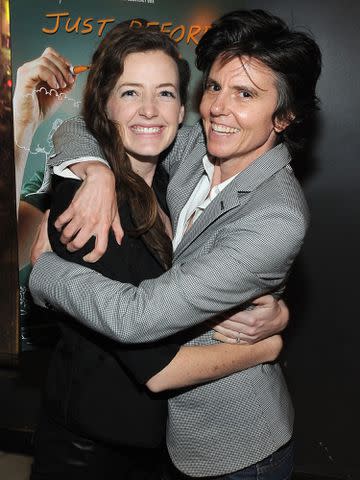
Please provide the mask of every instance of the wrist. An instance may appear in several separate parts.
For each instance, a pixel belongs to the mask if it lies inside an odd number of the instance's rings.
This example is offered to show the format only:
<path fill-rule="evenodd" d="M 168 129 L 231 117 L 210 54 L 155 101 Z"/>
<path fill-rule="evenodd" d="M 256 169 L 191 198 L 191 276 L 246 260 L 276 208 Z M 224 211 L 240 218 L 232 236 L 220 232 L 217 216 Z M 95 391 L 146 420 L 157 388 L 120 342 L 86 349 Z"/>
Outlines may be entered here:
<path fill-rule="evenodd" d="M 280 353 L 282 349 L 283 345 L 282 337 L 279 335 L 274 335 L 264 340 L 265 344 L 265 350 L 266 362 L 272 362 L 276 360 Z"/>
<path fill-rule="evenodd" d="M 287 326 L 289 321 L 289 311 L 287 306 L 285 302 L 281 299 L 279 299 L 278 302 L 280 310 L 278 324 L 279 322 L 279 327 L 278 332 L 282 332 Z"/>
<path fill-rule="evenodd" d="M 69 167 L 77 176 L 83 180 L 91 181 L 92 180 L 97 181 L 101 181 L 102 179 L 110 181 L 114 178 L 114 176 L 110 168 L 106 165 L 98 161 L 82 161 L 84 162 L 75 163 L 69 166 Z"/>
<path fill-rule="evenodd" d="M 39 122 L 33 119 L 25 118 L 18 116 L 14 113 L 14 132 L 15 146 L 24 146 L 29 147 L 32 141 L 33 136 L 39 125 Z"/>
<path fill-rule="evenodd" d="M 272 362 L 276 360 L 282 348 L 282 339 L 280 335 L 274 335 L 247 347 L 254 349 L 253 352 L 255 359 L 256 364 Z"/>

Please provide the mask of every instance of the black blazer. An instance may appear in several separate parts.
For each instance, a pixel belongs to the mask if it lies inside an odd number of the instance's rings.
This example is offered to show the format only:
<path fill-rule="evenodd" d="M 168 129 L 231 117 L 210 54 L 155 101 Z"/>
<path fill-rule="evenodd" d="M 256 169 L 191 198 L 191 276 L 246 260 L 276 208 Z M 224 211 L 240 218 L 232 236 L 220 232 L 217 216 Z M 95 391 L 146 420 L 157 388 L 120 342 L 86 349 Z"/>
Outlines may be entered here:
<path fill-rule="evenodd" d="M 45 407 L 48 414 L 57 422 L 85 437 L 115 445 L 150 447 L 159 446 L 164 438 L 167 413 L 167 399 L 165 394 L 153 394 L 148 391 L 144 383 L 168 364 L 178 351 L 180 342 L 179 338 L 175 337 L 154 343 L 128 346 L 120 344 L 80 324 L 74 319 L 62 313 L 53 312 L 60 325 L 63 336 L 57 346 L 50 364 L 45 395 Z M 90 264 L 83 261 L 82 257 L 94 247 L 94 239 L 90 240 L 85 247 L 74 253 L 69 253 L 59 240 L 60 236 L 53 224 L 58 215 L 66 209 L 80 185 L 81 181 L 53 177 L 53 196 L 49 222 L 49 237 L 53 250 L 64 259 L 81 264 L 113 279 L 138 285 L 142 280 L 159 276 L 165 269 L 141 239 L 125 235 L 121 245 L 117 244 L 111 232 L 108 248 L 104 256 L 96 263 Z M 163 209 L 166 211 L 165 195 L 166 191 L 166 182 L 158 169 L 154 179 L 153 188 Z M 124 204 L 120 210 L 121 220 L 124 227 L 133 227 L 128 204 Z"/>

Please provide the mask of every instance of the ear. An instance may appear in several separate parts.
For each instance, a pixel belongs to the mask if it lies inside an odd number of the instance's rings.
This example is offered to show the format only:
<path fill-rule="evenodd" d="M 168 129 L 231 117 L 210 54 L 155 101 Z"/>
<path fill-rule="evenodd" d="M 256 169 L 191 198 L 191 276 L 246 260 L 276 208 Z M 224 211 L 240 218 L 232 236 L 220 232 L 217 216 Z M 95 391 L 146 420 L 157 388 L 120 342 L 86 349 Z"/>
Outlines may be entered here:
<path fill-rule="evenodd" d="M 178 124 L 181 124 L 183 122 L 185 114 L 185 109 L 184 105 L 182 105 L 179 112 Z"/>
<path fill-rule="evenodd" d="M 289 112 L 286 117 L 282 119 L 276 118 L 274 122 L 274 129 L 276 133 L 280 133 L 287 128 L 290 124 L 295 118 L 295 115 L 291 112 Z"/>

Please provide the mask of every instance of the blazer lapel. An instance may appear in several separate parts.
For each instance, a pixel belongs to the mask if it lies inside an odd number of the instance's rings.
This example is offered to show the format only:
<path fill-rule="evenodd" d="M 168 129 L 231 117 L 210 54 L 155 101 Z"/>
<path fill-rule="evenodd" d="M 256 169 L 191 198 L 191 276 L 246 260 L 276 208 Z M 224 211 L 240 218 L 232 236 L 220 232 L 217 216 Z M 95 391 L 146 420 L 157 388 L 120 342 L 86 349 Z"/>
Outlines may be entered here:
<path fill-rule="evenodd" d="M 217 196 L 208 206 L 202 214 L 185 234 L 174 253 L 174 260 L 183 253 L 196 238 L 213 223 L 222 216 L 234 208 L 243 206 L 248 201 L 248 194 L 254 190 L 265 181 L 278 171 L 283 168 L 291 161 L 291 157 L 286 147 L 282 143 L 257 159 L 235 177 L 233 181 L 221 192 Z M 199 179 L 191 183 L 191 189 L 189 185 L 184 185 L 187 192 L 186 198 L 177 214 L 176 220 L 177 220 L 181 210 L 201 177 L 193 172 L 194 176 Z M 198 168 L 203 174 L 203 168 Z"/>
<path fill-rule="evenodd" d="M 244 192 L 226 188 L 221 192 L 219 193 L 213 201 L 212 201 L 193 225 L 184 235 L 174 253 L 174 260 L 186 250 L 191 245 L 193 241 L 217 220 L 222 216 L 234 208 L 242 206 L 246 201 L 245 195 L 249 192 Z"/>
<path fill-rule="evenodd" d="M 182 210 L 195 188 L 204 172 L 204 168 L 202 162 L 204 155 L 204 144 L 198 144 L 192 151 L 190 156 L 186 160 L 182 162 L 177 172 L 171 179 L 168 186 L 167 195 L 167 202 L 172 222 L 172 227 L 174 233 L 177 227 L 179 216 Z"/>

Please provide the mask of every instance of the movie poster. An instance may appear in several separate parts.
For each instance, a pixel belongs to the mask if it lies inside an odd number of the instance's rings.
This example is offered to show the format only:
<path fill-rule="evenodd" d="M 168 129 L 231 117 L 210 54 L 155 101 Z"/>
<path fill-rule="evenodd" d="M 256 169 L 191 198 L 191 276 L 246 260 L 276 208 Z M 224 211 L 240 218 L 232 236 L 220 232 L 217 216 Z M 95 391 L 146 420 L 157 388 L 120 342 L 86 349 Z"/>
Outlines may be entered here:
<path fill-rule="evenodd" d="M 25 0 L 15 0 L 10 2 L 12 47 L 12 64 L 14 81 L 19 66 L 40 56 L 46 47 L 50 46 L 69 59 L 73 65 L 88 65 L 94 50 L 105 34 L 118 22 L 131 19 L 133 28 L 145 28 L 150 25 L 156 25 L 178 43 L 182 54 L 189 62 L 192 68 L 191 92 L 195 92 L 198 86 L 200 76 L 194 65 L 194 50 L 200 38 L 210 27 L 212 21 L 223 13 L 235 9 L 234 0 L 219 0 L 208 2 L 201 0 L 183 0 L 179 2 L 164 0 L 105 0 L 101 2 L 85 0 L 36 0 L 29 2 Z M 51 138 L 54 131 L 64 120 L 81 112 L 82 93 L 87 73 L 78 75 L 75 89 L 64 100 L 61 106 L 51 118 L 42 124 L 34 135 L 32 145 L 27 147 L 17 143 L 17 147 L 27 151 L 27 160 L 20 197 L 18 246 L 19 250 L 20 315 L 21 349 L 26 350 L 48 344 L 56 340 L 56 328 L 44 311 L 36 308 L 33 304 L 27 288 L 30 269 L 28 252 L 34 232 L 34 218 L 49 207 L 49 198 L 47 194 L 35 195 L 42 182 L 44 166 L 47 156 L 51 154 Z M 190 97 L 185 123 L 191 124 L 197 120 L 196 108 Z M 57 92 L 48 90 L 48 95 L 53 95 Z M 241 8 L 240 4 L 236 1 L 236 8 Z"/>

